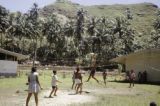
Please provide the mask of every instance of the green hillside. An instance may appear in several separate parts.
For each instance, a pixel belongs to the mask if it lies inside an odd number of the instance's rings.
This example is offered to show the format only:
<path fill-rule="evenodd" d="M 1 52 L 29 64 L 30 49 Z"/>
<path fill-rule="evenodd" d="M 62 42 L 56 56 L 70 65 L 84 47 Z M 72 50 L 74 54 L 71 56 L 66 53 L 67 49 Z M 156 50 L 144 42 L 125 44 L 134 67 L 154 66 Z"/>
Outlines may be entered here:
<path fill-rule="evenodd" d="M 45 16 L 49 15 L 55 12 L 57 12 L 60 14 L 62 14 L 70 18 L 74 18 L 76 15 L 76 11 L 77 13 L 78 9 L 82 8 L 88 12 L 86 13 L 90 16 L 94 16 L 98 17 L 105 16 L 109 18 L 113 18 L 119 16 L 125 16 L 125 12 L 126 8 L 129 8 L 131 12 L 132 16 L 133 14 L 133 18 L 131 21 L 131 25 L 139 32 L 147 33 L 151 31 L 152 29 L 152 25 L 155 18 L 155 14 L 158 8 L 156 5 L 149 3 L 133 4 L 123 5 L 119 4 L 111 5 L 100 5 L 88 6 L 84 6 L 74 3 L 73 3 L 69 1 L 64 1 L 60 0 L 51 5 L 46 6 L 42 9 L 41 10 L 41 14 Z"/>

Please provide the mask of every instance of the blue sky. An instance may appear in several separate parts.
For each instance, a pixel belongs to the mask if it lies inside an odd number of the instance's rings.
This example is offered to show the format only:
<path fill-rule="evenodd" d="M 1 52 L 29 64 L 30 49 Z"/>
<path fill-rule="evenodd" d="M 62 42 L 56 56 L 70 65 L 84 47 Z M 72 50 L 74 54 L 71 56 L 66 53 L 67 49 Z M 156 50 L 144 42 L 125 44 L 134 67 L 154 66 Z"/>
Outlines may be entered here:
<path fill-rule="evenodd" d="M 39 7 L 43 7 L 44 6 L 55 2 L 55 0 L 0 0 L 0 5 L 4 6 L 5 7 L 11 11 L 13 12 L 16 11 L 26 12 L 27 11 L 31 8 L 33 3 L 35 2 L 38 3 Z M 95 5 L 104 4 L 108 5 L 113 4 L 130 4 L 137 3 L 150 2 L 155 4 L 159 6 L 160 8 L 160 0 L 71 0 L 71 1 L 84 5 Z"/>

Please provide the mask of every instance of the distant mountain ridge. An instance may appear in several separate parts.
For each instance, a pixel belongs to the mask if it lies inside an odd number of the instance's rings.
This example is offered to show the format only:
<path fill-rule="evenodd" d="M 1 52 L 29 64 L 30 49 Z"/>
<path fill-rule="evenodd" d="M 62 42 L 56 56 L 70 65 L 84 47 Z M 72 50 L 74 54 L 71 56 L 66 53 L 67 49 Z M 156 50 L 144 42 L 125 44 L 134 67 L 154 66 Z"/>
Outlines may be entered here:
<path fill-rule="evenodd" d="M 133 15 L 133 19 L 131 22 L 131 24 L 133 27 L 134 28 L 140 32 L 148 33 L 153 29 L 152 25 L 156 17 L 156 11 L 159 9 L 158 6 L 151 3 L 130 4 L 126 5 L 121 4 L 109 5 L 101 5 L 85 6 L 75 3 L 70 2 L 72 1 L 64 0 L 57 0 L 55 3 L 48 5 L 41 9 L 40 10 L 40 14 L 45 17 L 49 16 L 53 13 L 57 13 L 65 16 L 69 18 L 75 18 L 76 14 L 77 11 L 81 8 L 82 8 L 87 11 L 87 14 L 91 15 L 89 16 L 94 16 L 98 17 L 105 16 L 109 18 L 114 18 L 118 16 L 125 16 L 125 12 L 126 8 L 130 8 L 131 14 Z"/>

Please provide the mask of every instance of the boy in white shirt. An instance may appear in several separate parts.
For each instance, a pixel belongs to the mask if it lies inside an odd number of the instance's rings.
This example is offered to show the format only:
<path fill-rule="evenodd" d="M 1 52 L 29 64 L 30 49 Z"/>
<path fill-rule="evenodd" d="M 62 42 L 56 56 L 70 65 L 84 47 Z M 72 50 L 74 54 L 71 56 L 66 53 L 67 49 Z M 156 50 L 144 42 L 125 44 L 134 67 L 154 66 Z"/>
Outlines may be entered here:
<path fill-rule="evenodd" d="M 54 96 L 57 96 L 56 93 L 58 89 L 58 88 L 57 84 L 58 86 L 57 82 L 61 83 L 58 79 L 57 75 L 57 71 L 53 71 L 52 82 L 51 81 L 52 89 L 52 90 L 49 96 L 51 98 L 52 98 L 52 94 L 54 91 Z"/>

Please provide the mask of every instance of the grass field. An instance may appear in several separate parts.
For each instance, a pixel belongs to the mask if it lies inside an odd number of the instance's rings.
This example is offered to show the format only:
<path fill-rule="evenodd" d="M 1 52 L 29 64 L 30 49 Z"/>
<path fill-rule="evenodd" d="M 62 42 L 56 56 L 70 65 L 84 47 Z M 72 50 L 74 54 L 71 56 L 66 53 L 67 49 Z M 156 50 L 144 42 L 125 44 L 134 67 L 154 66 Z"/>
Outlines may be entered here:
<path fill-rule="evenodd" d="M 137 84 L 136 84 L 134 88 L 128 88 L 129 84 L 128 83 L 124 83 L 114 82 L 115 78 L 114 76 L 109 76 L 108 79 L 107 86 L 106 86 L 102 83 L 102 78 L 99 74 L 98 76 L 96 76 L 101 82 L 100 84 L 99 84 L 91 78 L 90 82 L 84 82 L 84 87 L 84 91 L 88 91 L 91 92 L 87 94 L 83 94 L 81 95 L 86 95 L 93 96 L 94 100 L 89 101 L 91 102 L 80 103 L 75 103 L 69 105 L 71 106 L 149 106 L 150 101 L 154 101 L 160 106 L 160 86 L 158 85 Z M 6 78 L 0 79 L 0 106 L 23 106 L 27 95 L 26 88 L 27 90 L 27 85 L 24 84 L 27 82 L 27 78 L 26 73 L 22 73 L 20 77 L 14 78 Z M 65 78 L 63 78 L 63 73 L 58 73 L 59 78 L 63 83 L 59 85 L 59 91 L 70 90 L 71 88 L 72 81 L 71 77 L 71 73 L 67 73 Z M 39 79 L 44 90 L 48 90 L 50 89 L 51 75 L 51 71 L 43 71 L 45 72 L 40 72 L 40 76 Z M 8 101 L 8 100 L 17 102 L 17 104 L 12 105 L 6 101 Z M 85 74 L 83 78 L 84 80 L 85 81 L 87 78 L 88 74 Z M 43 105 L 47 106 L 47 103 Z M 42 90 L 41 94 L 44 91 Z M 19 96 L 14 96 L 17 95 Z"/>

